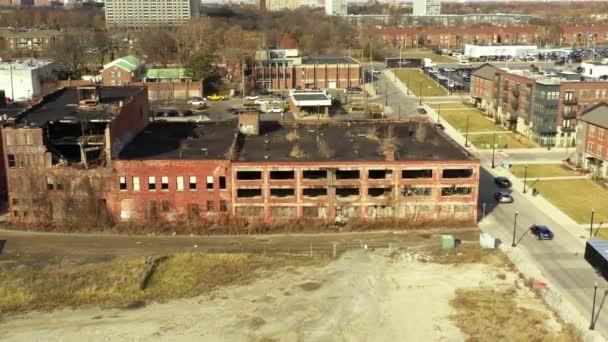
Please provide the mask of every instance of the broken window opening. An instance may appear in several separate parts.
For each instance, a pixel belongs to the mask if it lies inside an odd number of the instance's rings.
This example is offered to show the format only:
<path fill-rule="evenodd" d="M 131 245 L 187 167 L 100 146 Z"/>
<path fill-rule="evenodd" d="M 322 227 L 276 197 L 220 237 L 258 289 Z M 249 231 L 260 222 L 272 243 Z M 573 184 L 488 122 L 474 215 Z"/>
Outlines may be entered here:
<path fill-rule="evenodd" d="M 214 201 L 208 200 L 207 203 L 207 212 L 213 212 L 214 210 Z"/>
<path fill-rule="evenodd" d="M 336 173 L 336 179 L 358 179 L 360 178 L 360 174 L 359 170 L 337 170 Z"/>
<path fill-rule="evenodd" d="M 170 211 L 171 207 L 171 202 L 166 200 L 163 200 L 162 203 L 162 211 L 165 212 L 165 213 Z"/>
<path fill-rule="evenodd" d="M 292 188 L 271 188 L 270 191 L 270 195 L 273 197 L 290 197 L 294 196 L 295 190 Z"/>
<path fill-rule="evenodd" d="M 441 192 L 441 196 L 464 196 L 469 195 L 473 192 L 471 187 L 461 187 L 451 186 L 453 187 L 448 187 L 442 188 Z"/>
<path fill-rule="evenodd" d="M 371 179 L 383 179 L 390 178 L 392 175 L 392 170 L 368 170 L 368 178 Z"/>
<path fill-rule="evenodd" d="M 148 217 L 151 219 L 157 219 L 158 217 L 158 202 L 156 201 L 149 201 L 148 204 Z"/>
<path fill-rule="evenodd" d="M 122 176 L 120 178 L 119 176 L 120 191 L 127 191 L 127 182 L 126 177 Z"/>
<path fill-rule="evenodd" d="M 336 196 L 338 197 L 342 197 L 359 196 L 359 188 L 336 188 Z"/>
<path fill-rule="evenodd" d="M 148 180 L 148 187 L 149 191 L 155 191 L 156 189 L 156 181 L 155 176 L 150 176 Z"/>
<path fill-rule="evenodd" d="M 47 190 L 54 190 L 55 186 L 54 188 L 54 181 L 53 177 L 49 177 L 51 176 L 47 177 Z"/>
<path fill-rule="evenodd" d="M 188 214 L 188 218 L 191 219 L 200 218 L 200 209 L 198 204 L 189 204 L 187 208 Z"/>
<path fill-rule="evenodd" d="M 413 179 L 428 178 L 432 178 L 432 169 L 419 169 L 417 170 L 403 170 L 402 173 L 402 178 L 405 179 Z"/>
<path fill-rule="evenodd" d="M 391 192 L 391 188 L 386 188 L 382 187 L 384 188 L 368 188 L 368 196 L 373 197 L 381 197 L 386 195 L 390 195 Z"/>
<path fill-rule="evenodd" d="M 248 198 L 261 197 L 262 193 L 261 189 L 257 188 L 258 189 L 237 189 L 237 197 L 240 198 Z"/>
<path fill-rule="evenodd" d="M 303 173 L 303 179 L 326 179 L 327 177 L 327 171 L 325 170 L 304 170 Z"/>
<path fill-rule="evenodd" d="M 7 155 L 8 159 L 8 167 L 11 168 L 15 168 L 16 166 L 16 159 L 14 154 L 9 154 Z"/>
<path fill-rule="evenodd" d="M 169 180 L 168 176 L 162 176 L 161 179 L 161 190 L 166 191 L 170 190 L 169 189 Z"/>
<path fill-rule="evenodd" d="M 262 172 L 260 171 L 237 171 L 236 176 L 237 176 L 237 180 L 261 180 L 262 178 Z"/>
<path fill-rule="evenodd" d="M 212 176 L 207 176 L 206 179 L 206 189 L 209 190 L 213 190 L 214 186 L 214 177 Z"/>
<path fill-rule="evenodd" d="M 287 180 L 294 179 L 295 175 L 294 171 L 290 171 L 270 171 L 270 179 L 273 180 Z"/>
<path fill-rule="evenodd" d="M 189 179 L 189 190 L 191 191 L 195 191 L 197 188 L 197 181 L 196 176 L 190 176 Z"/>
<path fill-rule="evenodd" d="M 224 176 L 220 176 L 219 179 L 219 186 L 220 190 L 225 190 L 226 188 L 226 177 Z"/>
<path fill-rule="evenodd" d="M 219 207 L 219 211 L 222 212 L 227 212 L 228 210 L 228 208 L 227 201 L 223 200 L 220 200 Z"/>
<path fill-rule="evenodd" d="M 417 187 L 405 186 L 403 190 L 403 196 L 409 197 L 418 196 L 431 196 L 432 192 L 432 188 L 428 187 Z"/>
<path fill-rule="evenodd" d="M 471 169 L 444 169 L 442 173 L 442 177 L 445 178 L 470 178 L 473 174 L 473 170 Z"/>
<path fill-rule="evenodd" d="M 327 189 L 325 188 L 304 188 L 303 191 L 303 196 L 310 197 L 322 197 L 327 196 Z"/>

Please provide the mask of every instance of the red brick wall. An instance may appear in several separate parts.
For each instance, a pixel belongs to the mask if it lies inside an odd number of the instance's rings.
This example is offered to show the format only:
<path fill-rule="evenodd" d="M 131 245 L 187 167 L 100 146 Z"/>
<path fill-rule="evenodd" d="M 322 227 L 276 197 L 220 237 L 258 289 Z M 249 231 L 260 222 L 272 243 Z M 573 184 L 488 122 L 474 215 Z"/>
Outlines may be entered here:
<path fill-rule="evenodd" d="M 321 89 L 330 88 L 334 81 L 336 88 L 341 89 L 351 87 L 360 86 L 362 77 L 362 67 L 358 64 L 322 64 L 314 65 L 302 65 L 289 68 L 279 67 L 274 67 L 256 68 L 256 80 L 259 87 L 265 84 L 269 84 L 271 89 L 292 89 L 297 87 L 306 88 L 317 88 Z M 289 78 L 279 76 L 285 73 L 289 74 Z M 262 81 L 270 81 L 265 83 Z"/>
<path fill-rule="evenodd" d="M 608 82 L 577 82 L 565 82 L 560 85 L 560 95 L 558 107 L 558 126 L 561 126 L 564 119 L 562 114 L 564 113 L 564 106 L 565 93 L 569 91 L 574 91 L 574 97 L 577 101 L 577 104 L 573 106 L 576 113 L 576 118 L 580 117 L 585 110 L 599 103 L 608 101 Z M 590 97 L 584 98 L 580 96 L 580 90 L 589 90 Z M 597 97 L 596 90 L 606 90 L 606 97 Z M 576 120 L 573 118 L 571 127 L 576 127 Z"/>
<path fill-rule="evenodd" d="M 102 79 L 102 86 L 122 86 L 134 81 L 138 81 L 132 78 L 131 72 L 116 66 L 104 70 L 100 72 Z M 111 72 L 119 72 L 121 76 L 111 76 Z"/>
<path fill-rule="evenodd" d="M 582 149 L 584 152 L 595 157 L 604 161 L 608 161 L 608 129 L 598 126 L 587 123 L 585 132 L 584 133 L 584 145 Z M 591 126 L 595 127 L 594 134 L 591 134 Z M 599 146 L 603 146 L 603 150 L 600 155 Z M 601 138 L 601 131 L 604 131 L 604 139 Z M 593 144 L 590 149 L 589 143 Z"/>
<path fill-rule="evenodd" d="M 114 159 L 122 148 L 131 141 L 133 137 L 143 129 L 149 123 L 149 107 L 147 89 L 143 87 L 143 90 L 134 96 L 131 101 L 123 105 L 119 110 L 119 112 L 114 118 L 110 124 L 110 137 L 111 139 L 110 146 L 105 147 L 112 149 L 110 154 Z"/>

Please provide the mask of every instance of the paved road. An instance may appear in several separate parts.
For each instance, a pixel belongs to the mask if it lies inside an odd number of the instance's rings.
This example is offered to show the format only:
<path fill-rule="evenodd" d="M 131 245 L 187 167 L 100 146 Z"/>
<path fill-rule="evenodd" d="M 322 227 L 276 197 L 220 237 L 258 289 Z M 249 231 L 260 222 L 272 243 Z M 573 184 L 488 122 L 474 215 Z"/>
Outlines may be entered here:
<path fill-rule="evenodd" d="M 370 80 L 372 76 L 374 80 L 374 86 L 378 95 L 372 98 L 371 101 L 384 104 L 388 103 L 392 110 L 394 113 L 387 116 L 391 117 L 403 117 L 420 116 L 417 112 L 418 103 L 418 99 L 413 96 L 408 96 L 399 90 L 392 81 L 382 73 L 378 74 L 371 74 L 371 69 L 370 65 L 364 65 L 365 75 L 365 79 Z M 380 64 L 375 64 L 374 67 L 379 70 L 384 68 L 384 66 Z M 387 93 L 388 95 L 388 102 L 387 101 Z"/>
<path fill-rule="evenodd" d="M 510 163 L 528 163 L 532 164 L 539 163 L 559 163 L 571 156 L 575 152 L 575 148 L 555 148 L 550 150 L 539 148 L 534 149 L 521 149 L 497 150 L 495 153 L 498 157 L 500 161 L 508 159 Z M 478 153 L 491 162 L 492 150 L 480 150 Z"/>

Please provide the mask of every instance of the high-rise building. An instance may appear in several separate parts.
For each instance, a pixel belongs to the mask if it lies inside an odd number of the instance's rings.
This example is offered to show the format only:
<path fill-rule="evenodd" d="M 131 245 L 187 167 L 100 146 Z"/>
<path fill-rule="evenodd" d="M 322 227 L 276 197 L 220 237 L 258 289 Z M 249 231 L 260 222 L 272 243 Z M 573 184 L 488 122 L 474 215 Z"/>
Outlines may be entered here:
<path fill-rule="evenodd" d="M 106 0 L 105 5 L 106 27 L 128 27 L 137 28 L 153 26 L 175 26 L 183 23 L 192 17 L 199 15 L 200 4 L 200 0 L 142 0 L 136 1 L 114 0 Z"/>
<path fill-rule="evenodd" d="M 256 0 L 256 5 L 258 9 L 263 10 L 269 11 L 292 10 L 297 8 L 301 6 L 300 0 Z"/>
<path fill-rule="evenodd" d="M 413 13 L 415 16 L 436 15 L 440 15 L 441 4 L 441 0 L 414 0 Z"/>
<path fill-rule="evenodd" d="M 325 11 L 326 15 L 331 15 L 342 16 L 347 15 L 347 0 L 326 0 L 325 3 Z"/>

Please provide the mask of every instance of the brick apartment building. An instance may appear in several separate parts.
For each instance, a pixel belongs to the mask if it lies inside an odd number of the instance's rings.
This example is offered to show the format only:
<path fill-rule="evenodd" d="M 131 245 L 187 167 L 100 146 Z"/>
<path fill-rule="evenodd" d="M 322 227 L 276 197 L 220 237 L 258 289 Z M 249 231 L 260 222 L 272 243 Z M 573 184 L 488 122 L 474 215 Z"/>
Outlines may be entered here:
<path fill-rule="evenodd" d="M 417 222 L 440 220 L 474 222 L 477 216 L 479 162 L 426 120 L 358 122 L 260 122 L 258 114 L 242 114 L 238 121 L 196 124 L 184 123 L 148 122 L 145 89 L 130 87 L 77 88 L 63 89 L 47 97 L 39 104 L 7 123 L 2 129 L 11 216 L 15 220 L 42 219 L 60 220 L 76 216 L 83 221 L 85 214 L 106 214 L 114 221 L 143 220 L 210 220 L 231 217 L 270 221 L 303 218 L 330 220 L 356 218 L 395 218 Z"/>
<path fill-rule="evenodd" d="M 316 88 L 343 89 L 349 87 L 361 86 L 363 73 L 361 64 L 349 57 L 335 56 L 322 56 L 300 57 L 297 49 L 282 49 L 280 50 L 261 50 L 256 53 L 253 75 L 256 83 L 256 88 L 282 90 L 298 88 L 307 89 Z"/>
<path fill-rule="evenodd" d="M 477 69 L 472 73 L 471 82 L 471 97 L 478 106 L 504 124 L 531 138 L 543 146 L 558 146 L 563 147 L 575 145 L 576 119 L 580 117 L 585 110 L 608 99 L 608 82 L 588 78 L 581 82 L 581 75 L 577 73 L 557 70 L 544 72 L 540 70 L 520 69 L 500 69 L 487 64 Z"/>
<path fill-rule="evenodd" d="M 47 50 L 53 43 L 62 38 L 64 33 L 60 30 L 46 29 L 24 29 L 0 28 L 0 50 L 24 52 L 38 52 Z"/>
<path fill-rule="evenodd" d="M 93 87 L 62 88 L 44 97 L 42 101 L 7 121 L 2 128 L 2 139 L 7 177 L 10 212 L 13 219 L 39 219 L 60 220 L 67 217 L 83 219 L 88 215 L 100 215 L 105 213 L 106 200 L 113 174 L 111 163 L 121 150 L 148 122 L 149 108 L 146 87 Z M 95 222 L 101 217 L 88 217 Z"/>
<path fill-rule="evenodd" d="M 595 176 L 602 177 L 608 177 L 608 104 L 604 102 L 588 109 L 578 120 L 577 135 L 577 147 L 576 151 L 577 159 L 577 164 L 592 171 Z"/>
<path fill-rule="evenodd" d="M 116 86 L 127 85 L 134 82 L 140 82 L 146 77 L 146 68 L 145 61 L 133 55 L 129 55 L 114 60 L 104 65 L 104 67 L 100 72 L 102 79 L 102 86 Z"/>
<path fill-rule="evenodd" d="M 32 6 L 47 7 L 51 6 L 53 1 L 51 0 L 0 0 L 0 6 L 11 6 L 30 7 Z"/>
<path fill-rule="evenodd" d="M 536 26 L 526 25 L 520 26 L 488 26 L 468 27 L 464 26 L 444 27 L 422 27 L 418 28 L 408 27 L 385 27 L 377 29 L 378 35 L 382 39 L 391 47 L 413 48 L 422 47 L 451 49 L 456 48 L 463 49 L 465 44 L 478 44 L 482 45 L 499 44 L 535 44 L 539 40 L 540 32 Z"/>
<path fill-rule="evenodd" d="M 608 46 L 608 24 L 597 23 L 599 24 L 583 25 L 560 25 L 558 29 L 559 31 L 559 45 L 567 47 L 604 47 Z"/>

